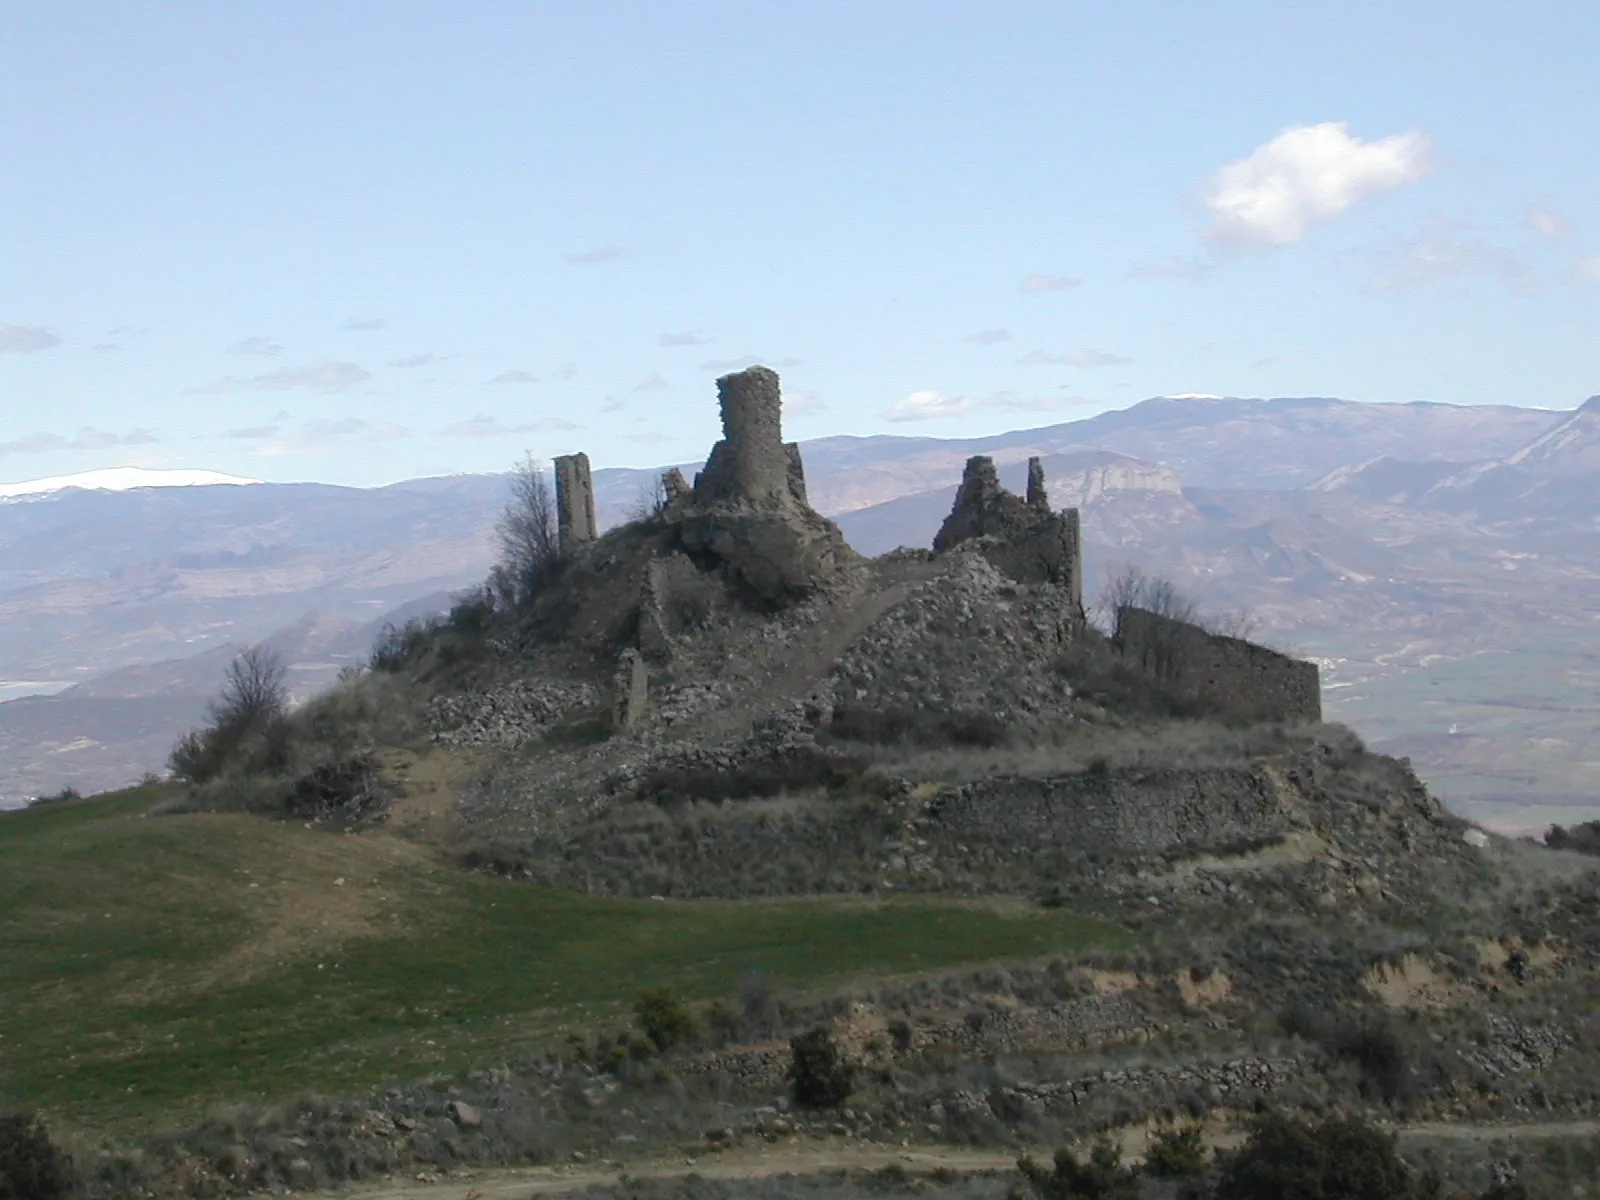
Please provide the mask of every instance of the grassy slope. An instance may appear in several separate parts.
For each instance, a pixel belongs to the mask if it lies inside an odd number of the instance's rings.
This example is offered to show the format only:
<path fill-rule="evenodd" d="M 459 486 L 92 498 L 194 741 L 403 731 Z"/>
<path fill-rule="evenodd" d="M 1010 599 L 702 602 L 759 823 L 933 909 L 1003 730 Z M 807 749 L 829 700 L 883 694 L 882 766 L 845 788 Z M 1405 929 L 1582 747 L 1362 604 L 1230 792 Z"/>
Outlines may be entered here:
<path fill-rule="evenodd" d="M 158 794 L 136 790 L 69 806 L 0 815 L 0 1099 L 38 1105 L 83 1128 L 130 1131 L 185 1116 L 219 1102 L 276 1100 L 307 1089 L 336 1094 L 434 1073 L 487 1065 L 560 1040 L 563 1027 L 617 1020 L 638 987 L 669 984 L 694 997 L 727 996 L 752 968 L 786 986 L 1127 943 L 1127 934 L 1099 922 L 1049 910 L 1014 913 L 944 901 L 639 902 L 543 890 L 473 875 L 439 864 L 421 848 L 385 834 L 342 836 L 237 815 L 145 815 Z"/>

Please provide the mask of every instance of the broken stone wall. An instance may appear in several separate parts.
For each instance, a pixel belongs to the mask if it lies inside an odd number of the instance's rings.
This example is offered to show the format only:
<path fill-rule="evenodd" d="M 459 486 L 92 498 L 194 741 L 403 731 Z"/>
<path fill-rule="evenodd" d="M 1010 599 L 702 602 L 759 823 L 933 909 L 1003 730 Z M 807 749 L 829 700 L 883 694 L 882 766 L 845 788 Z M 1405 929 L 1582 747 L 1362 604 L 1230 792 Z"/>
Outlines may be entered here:
<path fill-rule="evenodd" d="M 1321 720 L 1319 669 L 1315 663 L 1295 659 L 1242 639 L 1212 634 L 1198 626 L 1131 607 L 1120 609 L 1116 623 L 1122 656 L 1223 712 L 1264 719 L 1313 722 Z"/>

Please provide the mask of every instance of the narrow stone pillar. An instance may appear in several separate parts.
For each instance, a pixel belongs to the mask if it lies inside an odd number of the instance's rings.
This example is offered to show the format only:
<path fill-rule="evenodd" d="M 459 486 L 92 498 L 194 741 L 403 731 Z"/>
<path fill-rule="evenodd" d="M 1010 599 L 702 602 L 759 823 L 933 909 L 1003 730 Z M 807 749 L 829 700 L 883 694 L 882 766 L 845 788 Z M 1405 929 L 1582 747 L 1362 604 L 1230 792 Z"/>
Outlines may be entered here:
<path fill-rule="evenodd" d="M 597 525 L 590 465 L 586 453 L 573 454 L 554 458 L 559 543 L 563 553 L 569 553 L 584 544 L 594 541 L 597 536 Z"/>
<path fill-rule="evenodd" d="M 625 730 L 637 725 L 645 716 L 648 705 L 648 669 L 642 655 L 637 649 L 630 648 L 623 650 L 619 663 L 616 681 L 616 700 L 614 712 L 614 723 L 617 728 Z"/>
<path fill-rule="evenodd" d="M 679 468 L 673 467 L 663 474 L 661 484 L 664 502 L 667 508 L 689 502 L 693 497 L 693 492 Z"/>
<path fill-rule="evenodd" d="M 781 437 L 781 392 L 778 374 L 769 368 L 758 366 L 717 379 L 724 431 L 723 452 L 718 466 L 723 476 L 723 486 L 732 498 L 755 502 L 782 498 L 789 494 L 789 459 Z"/>
<path fill-rule="evenodd" d="M 804 507 L 809 507 L 804 471 L 804 466 L 799 443 L 785 443 L 784 448 L 786 458 L 788 491 L 791 497 Z"/>
<path fill-rule="evenodd" d="M 1041 458 L 1037 457 L 1029 457 L 1028 464 L 1026 502 L 1030 508 L 1048 512 L 1050 508 Z"/>
<path fill-rule="evenodd" d="M 1071 606 L 1077 620 L 1083 620 L 1085 611 L 1083 605 L 1083 560 L 1080 513 L 1076 507 L 1062 511 L 1060 517 L 1063 522 L 1062 540 L 1064 548 L 1064 573 L 1066 577 L 1062 581 L 1069 594 Z"/>

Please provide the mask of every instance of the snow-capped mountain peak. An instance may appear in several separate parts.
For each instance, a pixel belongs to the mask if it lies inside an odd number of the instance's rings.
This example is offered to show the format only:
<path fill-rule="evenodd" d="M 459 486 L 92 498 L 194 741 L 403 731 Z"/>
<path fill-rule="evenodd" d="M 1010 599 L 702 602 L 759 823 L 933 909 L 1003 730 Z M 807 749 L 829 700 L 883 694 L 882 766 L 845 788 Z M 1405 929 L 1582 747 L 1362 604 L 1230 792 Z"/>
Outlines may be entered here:
<path fill-rule="evenodd" d="M 258 480 L 200 469 L 174 469 L 166 470 L 131 467 L 116 467 L 68 475 L 0 485 L 0 500 L 32 499 L 68 489 L 121 491 L 142 488 L 159 487 L 231 485 L 246 485 L 262 482 Z"/>

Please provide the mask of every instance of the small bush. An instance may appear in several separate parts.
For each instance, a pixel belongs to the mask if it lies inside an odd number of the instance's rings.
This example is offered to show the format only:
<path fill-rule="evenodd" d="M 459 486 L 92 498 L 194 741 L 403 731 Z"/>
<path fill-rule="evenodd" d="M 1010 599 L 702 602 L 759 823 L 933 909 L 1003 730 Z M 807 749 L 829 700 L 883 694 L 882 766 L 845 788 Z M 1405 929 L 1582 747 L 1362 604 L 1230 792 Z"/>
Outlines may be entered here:
<path fill-rule="evenodd" d="M 641 1029 L 657 1050 L 663 1052 L 691 1037 L 695 1031 L 696 1023 L 690 1010 L 673 989 L 665 987 L 643 991 L 635 998 L 634 1015 Z"/>
<path fill-rule="evenodd" d="M 36 797 L 30 802 L 30 807 L 35 807 L 73 802 L 82 799 L 81 793 L 71 786 L 66 786 L 56 793 Z"/>
<path fill-rule="evenodd" d="M 1138 1200 L 1141 1192 L 1138 1174 L 1122 1163 L 1120 1148 L 1108 1140 L 1101 1140 L 1093 1146 L 1087 1159 L 1080 1161 L 1072 1151 L 1062 1147 L 1055 1155 L 1053 1169 L 1047 1169 L 1029 1158 L 1018 1160 L 1018 1169 L 1038 1200 Z"/>
<path fill-rule="evenodd" d="M 1600 855 L 1600 821 L 1591 821 L 1575 825 L 1569 829 L 1553 824 L 1543 838 L 1545 845 L 1553 849 L 1564 849 L 1592 855 Z"/>
<path fill-rule="evenodd" d="M 820 1027 L 790 1038 L 791 1061 L 789 1074 L 794 1102 L 802 1107 L 817 1109 L 838 1107 L 849 1097 L 854 1085 L 854 1067 L 845 1059 L 830 1031 L 825 1027 Z"/>
<path fill-rule="evenodd" d="M 1329 1053 L 1356 1064 L 1362 1071 L 1365 1090 L 1370 1090 L 1383 1100 L 1391 1102 L 1411 1098 L 1419 1086 L 1419 1074 L 1411 1041 L 1388 1013 L 1340 1013 L 1303 1007 L 1290 1010 L 1280 1018 L 1281 1025 L 1288 1033 L 1322 1045 Z"/>
<path fill-rule="evenodd" d="M 960 710 L 945 712 L 905 707 L 873 709 L 856 706 L 842 706 L 836 709 L 827 731 L 831 738 L 875 745 L 906 744 L 933 747 L 953 746 L 991 748 L 1001 745 L 1007 740 L 1007 730 L 1003 721 L 991 713 Z"/>
<path fill-rule="evenodd" d="M 1316 1125 L 1294 1118 L 1271 1114 L 1258 1120 L 1246 1144 L 1225 1160 L 1214 1194 L 1216 1200 L 1403 1200 L 1420 1199 L 1427 1182 L 1417 1180 L 1397 1152 L 1395 1138 L 1355 1118 L 1333 1118 Z"/>
<path fill-rule="evenodd" d="M 68 1153 L 54 1143 L 40 1117 L 32 1112 L 0 1113 L 0 1200 L 61 1200 L 72 1195 L 74 1190 L 72 1162 Z"/>
<path fill-rule="evenodd" d="M 209 705 L 207 726 L 183 734 L 169 754 L 169 766 L 176 778 L 199 785 L 217 777 L 228 766 L 245 761 L 258 768 L 281 769 L 287 764 L 289 745 L 288 708 L 289 696 L 285 682 L 286 668 L 279 655 L 261 643 L 242 652 L 227 668 L 221 695 Z"/>
<path fill-rule="evenodd" d="M 1156 1136 L 1147 1153 L 1144 1166 L 1145 1173 L 1159 1178 L 1182 1179 L 1198 1179 L 1206 1173 L 1208 1156 L 1199 1127 L 1191 1127 L 1164 1131 Z"/>
<path fill-rule="evenodd" d="M 375 757 L 370 754 L 359 754 L 349 758 L 315 767 L 294 781 L 284 802 L 285 815 L 300 820 L 317 820 L 333 818 L 355 822 L 383 808 L 385 801 Z"/>

